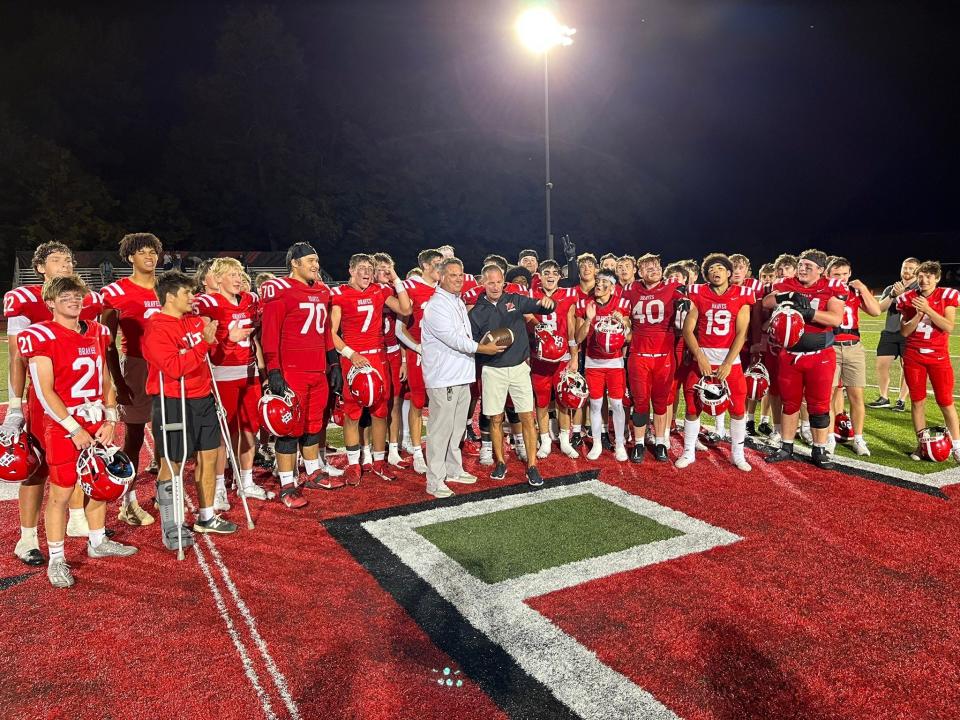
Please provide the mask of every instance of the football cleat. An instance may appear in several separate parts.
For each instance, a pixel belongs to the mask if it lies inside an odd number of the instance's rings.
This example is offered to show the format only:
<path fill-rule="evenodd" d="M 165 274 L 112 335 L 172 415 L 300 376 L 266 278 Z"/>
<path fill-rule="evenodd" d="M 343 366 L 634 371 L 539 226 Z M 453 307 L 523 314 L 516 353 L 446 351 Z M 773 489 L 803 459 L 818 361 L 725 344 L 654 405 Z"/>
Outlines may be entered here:
<path fill-rule="evenodd" d="M 645 451 L 644 444 L 635 444 L 631 451 L 630 458 L 630 462 L 635 464 L 639 464 L 643 462 Z"/>
<path fill-rule="evenodd" d="M 695 462 L 695 457 L 691 455 L 685 453 L 675 462 L 675 466 L 679 469 L 683 469 L 689 466 Z"/>
<path fill-rule="evenodd" d="M 427 466 L 422 454 L 415 454 L 413 457 L 413 464 L 412 468 L 415 473 L 423 475 L 427 473 Z"/>
<path fill-rule="evenodd" d="M 822 469 L 830 469 L 834 467 L 834 464 L 830 456 L 825 447 L 815 446 L 812 449 L 811 458 L 814 465 Z"/>
<path fill-rule="evenodd" d="M 27 565 L 35 567 L 43 565 L 47 563 L 47 558 L 40 552 L 38 542 L 35 538 L 31 540 L 25 540 L 21 538 L 17 543 L 15 547 L 14 554 L 19 560 Z"/>
<path fill-rule="evenodd" d="M 737 458 L 731 458 L 732 464 L 738 469 L 744 472 L 749 472 L 752 470 L 752 466 L 742 456 Z"/>
<path fill-rule="evenodd" d="M 622 444 L 617 444 L 614 451 L 615 459 L 619 462 L 627 462 L 629 458 L 628 454 L 624 445 Z"/>
<path fill-rule="evenodd" d="M 656 444 L 653 449 L 653 456 L 656 461 L 661 462 L 668 462 L 669 460 L 668 451 L 666 445 L 660 444 Z"/>
<path fill-rule="evenodd" d="M 390 466 L 383 460 L 378 460 L 373 463 L 372 469 L 372 473 L 383 480 L 390 481 L 394 481 L 397 479 L 390 468 Z"/>
<path fill-rule="evenodd" d="M 280 499 L 284 506 L 290 509 L 298 509 L 308 505 L 308 501 L 302 497 L 300 489 L 294 485 L 281 489 L 280 494 Z"/>
<path fill-rule="evenodd" d="M 855 438 L 852 445 L 854 452 L 859 456 L 870 456 L 871 454 L 868 446 L 865 440 L 861 438 L 857 439 Z"/>
<path fill-rule="evenodd" d="M 229 511 L 231 507 L 227 497 L 227 493 L 225 488 L 218 488 L 215 492 L 213 507 L 214 511 L 221 512 Z"/>
<path fill-rule="evenodd" d="M 603 450 L 602 442 L 596 441 L 598 442 L 594 442 L 587 454 L 586 459 L 595 461 L 599 459 Z"/>
<path fill-rule="evenodd" d="M 799 435 L 802 441 L 809 446 L 813 446 L 813 437 L 811 428 L 809 427 L 800 427 Z"/>

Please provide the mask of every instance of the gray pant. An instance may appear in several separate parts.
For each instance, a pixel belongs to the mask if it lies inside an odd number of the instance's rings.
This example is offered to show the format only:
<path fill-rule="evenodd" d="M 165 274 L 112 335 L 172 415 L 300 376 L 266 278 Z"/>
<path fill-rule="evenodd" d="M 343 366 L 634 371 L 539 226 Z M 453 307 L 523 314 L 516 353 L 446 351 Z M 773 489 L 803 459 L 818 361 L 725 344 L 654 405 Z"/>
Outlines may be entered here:
<path fill-rule="evenodd" d="M 430 388 L 426 390 L 429 400 L 429 414 L 428 435 L 426 440 L 427 488 L 437 487 L 448 477 L 459 477 L 463 472 L 460 444 L 465 434 L 467 414 L 470 400 L 470 386 L 465 384 L 444 388 Z"/>

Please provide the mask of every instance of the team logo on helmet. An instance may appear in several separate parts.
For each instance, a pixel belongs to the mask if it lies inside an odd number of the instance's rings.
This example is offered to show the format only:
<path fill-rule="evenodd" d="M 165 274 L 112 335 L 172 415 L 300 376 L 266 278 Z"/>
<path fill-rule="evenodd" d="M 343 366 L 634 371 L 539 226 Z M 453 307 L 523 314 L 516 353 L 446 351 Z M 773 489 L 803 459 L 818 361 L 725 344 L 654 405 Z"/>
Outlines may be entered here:
<path fill-rule="evenodd" d="M 567 354 L 567 345 L 563 338 L 557 334 L 551 326 L 546 324 L 538 324 L 534 329 L 533 333 L 535 340 L 535 354 L 538 359 L 547 362 L 560 362 Z"/>
<path fill-rule="evenodd" d="M 616 318 L 611 315 L 606 315 L 597 319 L 594 328 L 594 339 L 596 343 L 605 354 L 614 354 L 620 352 L 626 343 L 626 333 L 624 327 Z"/>
<path fill-rule="evenodd" d="M 373 366 L 368 365 L 360 367 L 353 366 L 347 374 L 346 383 L 352 397 L 363 407 L 373 407 L 381 402 L 385 394 L 385 388 L 383 378 Z"/>
<path fill-rule="evenodd" d="M 259 402 L 259 411 L 262 424 L 273 435 L 279 437 L 290 437 L 301 433 L 302 411 L 296 396 L 292 390 L 288 390 L 282 397 L 268 392 L 264 393 Z"/>
<path fill-rule="evenodd" d="M 852 421 L 849 415 L 845 412 L 839 412 L 835 418 L 834 431 L 837 441 L 842 442 L 847 442 L 853 437 L 854 431 Z"/>
<path fill-rule="evenodd" d="M 80 452 L 76 465 L 77 475 L 83 492 L 93 500 L 111 502 L 119 497 L 134 479 L 135 471 L 132 461 L 118 446 L 94 444 Z"/>
<path fill-rule="evenodd" d="M 760 400 L 767 394 L 770 386 L 770 374 L 762 362 L 756 362 L 748 368 L 744 375 L 747 392 L 747 399 Z"/>
<path fill-rule="evenodd" d="M 729 409 L 731 402 L 729 387 L 726 382 L 720 380 L 713 376 L 702 376 L 693 387 L 703 411 L 712 416 L 720 416 Z"/>
<path fill-rule="evenodd" d="M 557 402 L 563 407 L 569 410 L 580 409 L 586 405 L 588 397 L 587 385 L 584 376 L 577 372 L 565 370 L 560 375 L 555 389 Z"/>
<path fill-rule="evenodd" d="M 922 458 L 935 462 L 943 462 L 949 458 L 952 450 L 952 440 L 946 428 L 937 426 L 925 428 L 918 433 L 918 438 Z"/>
<path fill-rule="evenodd" d="M 19 432 L 7 437 L 0 437 L 0 481 L 15 483 L 25 481 L 32 477 L 41 464 L 41 457 L 38 449 L 27 432 Z"/>
<path fill-rule="evenodd" d="M 789 349 L 797 345 L 803 336 L 805 331 L 803 318 L 798 311 L 789 306 L 778 306 L 771 316 L 768 329 L 769 336 L 776 345 L 783 348 Z"/>

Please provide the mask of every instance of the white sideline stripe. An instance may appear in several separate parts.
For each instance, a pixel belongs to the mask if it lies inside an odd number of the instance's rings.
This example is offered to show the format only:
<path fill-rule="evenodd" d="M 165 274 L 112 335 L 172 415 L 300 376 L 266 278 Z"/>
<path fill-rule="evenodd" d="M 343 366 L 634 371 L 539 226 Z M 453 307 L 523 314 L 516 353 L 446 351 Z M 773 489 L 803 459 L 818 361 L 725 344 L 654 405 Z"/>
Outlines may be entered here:
<path fill-rule="evenodd" d="M 936 488 L 941 488 L 955 484 L 960 483 L 960 466 L 955 466 L 951 468 L 933 473 L 923 474 L 888 466 L 872 463 L 834 454 L 832 460 L 836 466 L 847 466 L 866 471 Z M 808 458 L 812 453 L 811 449 L 795 444 L 794 452 Z M 954 463 L 951 457 L 945 463 Z"/>
<path fill-rule="evenodd" d="M 221 617 L 226 625 L 228 633 L 240 656 L 245 673 L 260 700 L 265 716 L 270 720 L 278 720 L 272 708 L 269 696 L 261 684 L 257 673 L 234 624 L 228 612 L 223 598 L 215 583 L 208 564 L 199 545 L 194 545 L 195 553 L 198 563 L 205 576 Z"/>
<path fill-rule="evenodd" d="M 676 720 L 677 716 L 647 691 L 600 661 L 595 654 L 522 600 L 617 573 L 734 542 L 741 538 L 731 533 L 595 480 L 582 483 L 483 501 L 364 523 L 365 528 L 461 612 L 470 624 L 505 649 L 526 672 L 544 684 L 559 699 L 586 720 L 607 720 L 611 718 L 648 718 Z M 482 582 L 414 530 L 418 526 L 464 518 L 588 493 L 593 494 L 663 523 L 694 536 L 651 543 L 641 552 L 625 551 L 577 562 L 494 584 Z"/>

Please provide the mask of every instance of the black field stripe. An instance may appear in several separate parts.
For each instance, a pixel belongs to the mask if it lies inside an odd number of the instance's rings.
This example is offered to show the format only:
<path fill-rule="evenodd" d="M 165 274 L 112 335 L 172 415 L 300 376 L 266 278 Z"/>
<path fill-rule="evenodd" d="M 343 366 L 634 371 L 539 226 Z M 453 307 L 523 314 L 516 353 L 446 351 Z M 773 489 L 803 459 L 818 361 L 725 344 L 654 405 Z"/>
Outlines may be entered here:
<path fill-rule="evenodd" d="M 580 717 L 554 696 L 547 687 L 524 671 L 504 649 L 471 626 L 453 604 L 445 600 L 426 582 L 361 526 L 364 522 L 411 514 L 426 510 L 538 491 L 522 483 L 499 488 L 325 521 L 324 527 L 377 581 L 402 606 L 438 647 L 451 657 L 509 717 L 520 719 L 576 719 Z M 570 485 L 598 478 L 599 469 L 545 480 L 544 490 L 560 485 Z"/>

